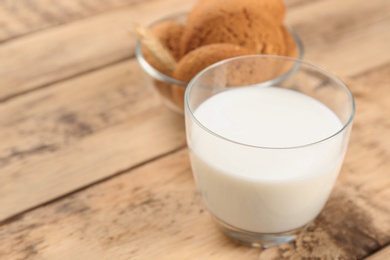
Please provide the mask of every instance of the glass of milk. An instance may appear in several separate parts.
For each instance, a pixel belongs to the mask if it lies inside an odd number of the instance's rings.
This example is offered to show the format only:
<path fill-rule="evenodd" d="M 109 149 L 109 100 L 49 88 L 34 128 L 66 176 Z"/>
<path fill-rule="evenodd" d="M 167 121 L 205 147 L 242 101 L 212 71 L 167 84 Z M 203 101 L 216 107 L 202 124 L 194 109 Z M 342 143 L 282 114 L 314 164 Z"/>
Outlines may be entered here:
<path fill-rule="evenodd" d="M 261 55 L 253 55 L 229 59 L 213 65 L 202 71 L 190 82 L 185 95 L 185 113 L 187 138 L 192 168 L 196 183 L 205 204 L 219 226 L 225 234 L 241 243 L 257 247 L 266 247 L 294 240 L 296 235 L 311 223 L 323 208 L 331 192 L 339 173 L 347 147 L 355 110 L 354 99 L 350 91 L 342 81 L 329 72 L 315 65 L 299 60 L 284 57 Z"/>

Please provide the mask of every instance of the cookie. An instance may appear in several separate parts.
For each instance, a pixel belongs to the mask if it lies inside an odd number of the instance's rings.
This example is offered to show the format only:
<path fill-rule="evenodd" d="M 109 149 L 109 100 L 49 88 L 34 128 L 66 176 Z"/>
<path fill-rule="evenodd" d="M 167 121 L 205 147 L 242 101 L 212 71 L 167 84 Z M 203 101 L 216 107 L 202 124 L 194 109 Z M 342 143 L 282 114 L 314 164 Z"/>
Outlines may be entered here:
<path fill-rule="evenodd" d="M 200 0 L 192 9 L 188 16 L 188 20 L 191 21 L 194 19 L 197 19 L 197 16 L 202 14 L 203 11 L 211 6 L 216 5 L 222 6 L 223 5 L 232 5 L 230 4 L 239 5 L 245 5 L 253 7 L 257 9 L 259 15 L 263 15 L 269 17 L 273 21 L 278 24 L 283 24 L 286 12 L 284 4 L 282 0 L 247 0 L 243 1 L 231 0 Z"/>
<path fill-rule="evenodd" d="M 199 3 L 189 15 L 186 27 L 181 39 L 181 55 L 204 45 L 216 43 L 230 43 L 240 45 L 260 54 L 268 54 L 283 55 L 285 51 L 283 32 L 281 28 L 281 23 L 271 12 L 267 12 L 266 6 L 273 6 L 280 1 L 250 0 L 242 0 L 238 1 L 226 0 L 204 0 Z M 284 10 L 283 3 L 280 2 L 282 7 L 278 12 L 282 12 L 284 18 Z"/>
<path fill-rule="evenodd" d="M 263 56 L 262 58 L 248 59 L 237 59 L 233 61 L 229 64 L 229 72 L 226 76 L 225 84 L 228 86 L 235 87 L 257 85 L 266 84 L 273 85 L 272 80 L 273 81 L 289 72 L 296 63 L 294 61 L 286 60 L 282 60 L 276 59 L 272 56 Z"/>
<path fill-rule="evenodd" d="M 180 39 L 184 31 L 184 25 L 182 25 L 172 21 L 165 21 L 155 25 L 151 27 L 151 31 L 155 37 L 159 40 L 163 47 L 168 50 L 177 62 L 180 58 Z M 142 50 L 145 60 L 153 67 L 157 70 L 166 75 L 171 76 L 168 74 L 171 74 L 168 69 L 161 65 L 161 64 L 153 55 L 147 48 L 143 48 Z"/>
<path fill-rule="evenodd" d="M 205 68 L 219 61 L 233 57 L 252 54 L 254 53 L 250 50 L 237 45 L 226 43 L 220 43 L 218 44 L 213 44 L 200 47 L 192 51 L 183 57 L 179 62 L 173 72 L 173 76 L 174 78 L 187 83 L 198 73 Z"/>
<path fill-rule="evenodd" d="M 248 55 L 253 54 L 253 51 L 237 45 L 226 43 L 221 43 L 217 44 L 213 44 L 200 47 L 190 52 L 181 59 L 173 72 L 173 77 L 178 80 L 188 83 L 192 78 L 202 70 L 207 67 L 219 61 L 230 58 L 244 55 Z M 173 97 L 175 101 L 175 103 L 182 107 L 184 106 L 184 97 L 185 87 L 173 85 L 172 88 Z"/>

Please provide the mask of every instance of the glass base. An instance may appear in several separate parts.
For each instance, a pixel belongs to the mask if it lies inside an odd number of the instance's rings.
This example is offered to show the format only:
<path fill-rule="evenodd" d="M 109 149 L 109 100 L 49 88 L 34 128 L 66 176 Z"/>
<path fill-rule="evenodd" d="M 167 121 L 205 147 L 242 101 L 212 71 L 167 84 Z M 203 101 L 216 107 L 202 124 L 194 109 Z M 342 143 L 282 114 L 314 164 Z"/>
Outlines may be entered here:
<path fill-rule="evenodd" d="M 281 244 L 290 242 L 295 240 L 298 234 L 307 228 L 310 224 L 310 223 L 304 226 L 290 231 L 278 233 L 256 233 L 243 230 L 233 227 L 227 224 L 220 220 L 215 218 L 216 221 L 220 229 L 230 238 L 243 245 L 253 247 L 263 248 L 267 248 Z"/>

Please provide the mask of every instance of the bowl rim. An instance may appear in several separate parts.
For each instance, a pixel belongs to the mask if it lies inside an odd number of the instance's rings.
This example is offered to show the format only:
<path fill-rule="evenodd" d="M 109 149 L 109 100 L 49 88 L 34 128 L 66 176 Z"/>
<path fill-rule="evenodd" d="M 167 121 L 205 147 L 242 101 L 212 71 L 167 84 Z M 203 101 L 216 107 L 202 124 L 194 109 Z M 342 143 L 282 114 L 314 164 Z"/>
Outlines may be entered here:
<path fill-rule="evenodd" d="M 167 82 L 186 88 L 189 83 L 184 82 L 173 78 L 167 75 L 162 73 L 149 64 L 142 54 L 142 45 L 141 41 L 137 38 L 135 49 L 135 55 L 138 61 L 142 68 L 146 71 L 148 75 L 155 79 L 160 81 Z M 289 24 L 285 24 L 286 27 L 291 34 L 297 47 L 297 57 L 292 58 L 298 60 L 303 60 L 304 54 L 305 52 L 303 43 L 299 36 L 296 32 Z M 149 28 L 154 25 L 165 21 L 176 20 L 176 21 L 180 19 L 184 21 L 190 12 L 180 12 L 178 13 L 174 13 L 167 16 L 161 18 L 155 21 L 148 25 Z M 283 75 L 279 76 L 284 78 L 288 75 Z M 291 71 L 290 71 L 285 74 L 291 75 Z M 253 54 L 256 55 L 265 55 L 263 54 Z M 285 57 L 287 56 L 278 55 L 281 57 Z M 277 55 L 268 55 L 271 56 L 279 56 Z"/>

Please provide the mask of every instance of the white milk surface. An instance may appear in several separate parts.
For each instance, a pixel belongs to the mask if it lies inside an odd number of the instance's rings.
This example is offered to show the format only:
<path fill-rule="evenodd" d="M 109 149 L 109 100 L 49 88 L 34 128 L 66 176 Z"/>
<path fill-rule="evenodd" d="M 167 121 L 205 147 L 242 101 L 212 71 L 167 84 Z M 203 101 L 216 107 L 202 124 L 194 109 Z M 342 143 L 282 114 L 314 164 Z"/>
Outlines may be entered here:
<path fill-rule="evenodd" d="M 304 226 L 316 217 L 322 209 L 330 193 L 339 171 L 345 150 L 342 140 L 342 135 L 338 135 L 325 141 L 312 145 L 308 145 L 331 136 L 342 128 L 342 124 L 335 114 L 325 106 L 312 98 L 294 91 L 273 87 L 243 87 L 220 93 L 208 99 L 197 108 L 194 115 L 201 124 L 222 138 L 212 134 L 194 122 L 191 127 L 189 137 L 190 155 L 195 178 L 208 208 L 216 217 L 226 223 L 243 230 L 262 233 L 275 233 L 288 231 Z M 286 149 L 269 149 L 271 148 L 288 148 Z"/>

